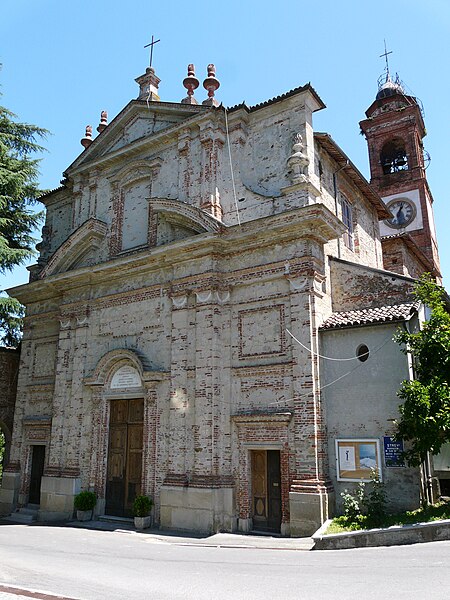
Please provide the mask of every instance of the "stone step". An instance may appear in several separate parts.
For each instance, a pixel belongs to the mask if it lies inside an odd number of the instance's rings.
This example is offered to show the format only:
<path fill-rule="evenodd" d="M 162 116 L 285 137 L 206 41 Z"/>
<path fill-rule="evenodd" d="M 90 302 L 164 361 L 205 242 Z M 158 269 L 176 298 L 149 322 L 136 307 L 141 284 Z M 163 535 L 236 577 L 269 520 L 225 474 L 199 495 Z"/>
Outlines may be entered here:
<path fill-rule="evenodd" d="M 103 515 L 104 516 L 99 516 L 97 519 L 102 522 L 109 522 L 119 524 L 121 523 L 129 525 L 133 525 L 134 524 L 134 520 L 133 518 L 121 517 L 117 516 Z"/>
<path fill-rule="evenodd" d="M 20 508 L 18 512 L 18 514 L 29 515 L 34 515 L 37 517 L 38 512 L 39 508 L 33 508 L 28 505 L 28 506 Z"/>
<path fill-rule="evenodd" d="M 15 523 L 29 524 L 35 522 L 37 519 L 37 514 L 28 514 L 19 512 L 15 512 L 1 520 L 5 521 Z"/>

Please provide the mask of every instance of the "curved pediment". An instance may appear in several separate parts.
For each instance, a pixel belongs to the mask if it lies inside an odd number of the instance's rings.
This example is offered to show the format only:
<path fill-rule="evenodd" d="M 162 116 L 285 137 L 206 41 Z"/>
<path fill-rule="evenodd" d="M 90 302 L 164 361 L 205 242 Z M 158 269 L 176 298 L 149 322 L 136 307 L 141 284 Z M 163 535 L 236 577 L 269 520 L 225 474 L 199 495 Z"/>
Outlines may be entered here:
<path fill-rule="evenodd" d="M 162 214 L 169 223 L 192 231 L 193 234 L 209 232 L 214 233 L 218 232 L 224 227 L 223 223 L 208 213 L 192 205 L 176 200 L 165 198 L 149 198 L 150 206 L 153 212 L 158 214 Z"/>
<path fill-rule="evenodd" d="M 91 376 L 87 377 L 83 382 L 89 386 L 106 386 L 112 390 L 127 387 L 135 388 L 138 387 L 148 387 L 169 377 L 169 373 L 155 369 L 150 364 L 144 355 L 138 351 L 123 348 L 119 348 L 108 352 L 100 358 Z"/>
<path fill-rule="evenodd" d="M 65 272 L 72 269 L 98 262 L 98 255 L 100 251 L 101 245 L 105 238 L 107 233 L 107 226 L 104 222 L 91 218 L 82 225 L 58 248 L 42 271 L 39 276 L 41 279 L 54 274 Z"/>

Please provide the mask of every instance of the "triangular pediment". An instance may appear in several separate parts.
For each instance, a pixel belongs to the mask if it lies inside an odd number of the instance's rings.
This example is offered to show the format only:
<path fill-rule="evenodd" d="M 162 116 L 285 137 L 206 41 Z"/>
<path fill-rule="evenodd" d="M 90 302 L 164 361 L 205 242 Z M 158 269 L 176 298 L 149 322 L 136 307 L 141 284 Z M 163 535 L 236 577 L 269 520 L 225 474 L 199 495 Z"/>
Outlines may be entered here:
<path fill-rule="evenodd" d="M 143 143 L 160 142 L 162 133 L 167 132 L 167 137 L 176 136 L 179 124 L 194 118 L 200 113 L 206 112 L 207 107 L 177 103 L 149 102 L 134 100 L 129 103 L 93 141 L 68 168 L 66 173 L 102 159 L 114 159 L 129 149 L 132 153 L 134 148 Z"/>

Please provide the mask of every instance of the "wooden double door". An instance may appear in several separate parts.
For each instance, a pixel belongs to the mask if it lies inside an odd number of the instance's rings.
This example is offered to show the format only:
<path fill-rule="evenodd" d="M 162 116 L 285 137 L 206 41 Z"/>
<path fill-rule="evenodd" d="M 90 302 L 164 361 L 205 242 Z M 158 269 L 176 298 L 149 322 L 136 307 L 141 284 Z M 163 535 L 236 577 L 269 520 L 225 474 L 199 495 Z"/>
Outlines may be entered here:
<path fill-rule="evenodd" d="M 111 400 L 106 493 L 106 514 L 117 516 L 132 516 L 132 508 L 135 497 L 141 493 L 143 442 L 143 429 L 144 403 L 143 399 Z"/>
<path fill-rule="evenodd" d="M 281 489 L 280 452 L 277 450 L 254 450 L 252 453 L 252 486 L 253 528 L 256 530 L 262 530 L 274 532 L 280 532 L 282 512 Z"/>

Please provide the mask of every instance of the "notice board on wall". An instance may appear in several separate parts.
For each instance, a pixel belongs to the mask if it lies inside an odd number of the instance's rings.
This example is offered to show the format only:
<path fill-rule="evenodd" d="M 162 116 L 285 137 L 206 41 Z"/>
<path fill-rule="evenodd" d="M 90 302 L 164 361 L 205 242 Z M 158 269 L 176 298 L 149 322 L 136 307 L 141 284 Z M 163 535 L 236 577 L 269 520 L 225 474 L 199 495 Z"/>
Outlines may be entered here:
<path fill-rule="evenodd" d="M 381 470 L 380 451 L 379 440 L 375 439 L 336 439 L 336 455 L 337 477 L 338 481 L 370 481 L 373 468 L 377 470 L 381 481 L 382 475 Z"/>

